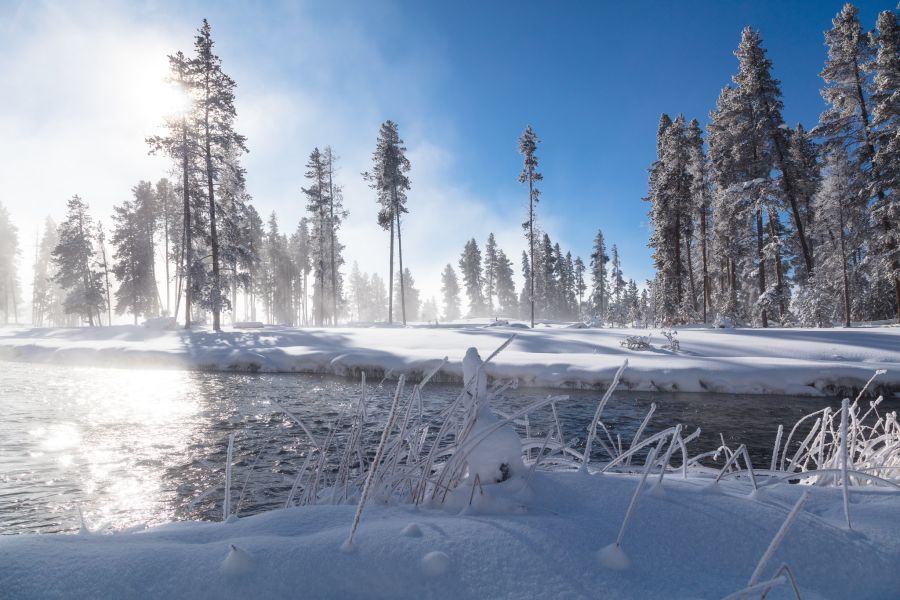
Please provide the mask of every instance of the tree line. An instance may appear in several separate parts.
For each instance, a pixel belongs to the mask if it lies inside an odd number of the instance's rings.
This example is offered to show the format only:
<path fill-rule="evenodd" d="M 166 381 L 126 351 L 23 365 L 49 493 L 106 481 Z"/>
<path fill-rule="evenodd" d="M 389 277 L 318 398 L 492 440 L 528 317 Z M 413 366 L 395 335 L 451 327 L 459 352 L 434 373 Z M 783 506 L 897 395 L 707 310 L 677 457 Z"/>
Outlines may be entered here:
<path fill-rule="evenodd" d="M 784 123 L 780 82 L 775 78 L 759 32 L 747 27 L 735 52 L 739 65 L 730 85 L 724 87 L 709 118 L 705 140 L 698 121 L 662 114 L 657 134 L 657 159 L 651 167 L 647 198 L 653 231 L 649 242 L 657 274 L 648 287 L 655 321 L 665 324 L 708 322 L 768 326 L 771 322 L 817 326 L 900 317 L 900 29 L 895 11 L 882 11 L 872 32 L 863 30 L 856 7 L 848 3 L 834 19 L 832 28 L 824 34 L 828 53 L 821 75 L 824 84 L 820 93 L 828 106 L 812 130 Z"/>

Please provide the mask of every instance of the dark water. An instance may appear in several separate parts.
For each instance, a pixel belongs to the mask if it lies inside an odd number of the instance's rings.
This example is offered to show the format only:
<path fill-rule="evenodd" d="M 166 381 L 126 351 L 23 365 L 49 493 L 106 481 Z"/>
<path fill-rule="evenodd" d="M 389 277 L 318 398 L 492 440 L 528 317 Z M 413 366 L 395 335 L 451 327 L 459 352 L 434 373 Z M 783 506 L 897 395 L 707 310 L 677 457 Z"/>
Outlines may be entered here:
<path fill-rule="evenodd" d="M 359 399 L 360 383 L 338 378 L 302 375 L 257 375 L 47 366 L 0 362 L 0 533 L 75 531 L 79 527 L 79 508 L 91 529 L 122 529 L 180 519 L 221 519 L 224 469 L 228 433 L 235 432 L 233 502 L 242 516 L 283 506 L 307 445 L 300 428 L 272 404 L 278 402 L 296 414 L 321 436 Z M 755 465 L 767 467 L 779 422 L 789 428 L 799 417 L 828 405 L 839 407 L 839 400 L 740 395 L 622 392 L 614 395 L 602 417 L 613 436 L 620 435 L 625 448 L 653 401 L 658 405 L 647 435 L 681 422 L 689 433 L 699 426 L 704 433 L 690 447 L 692 455 L 718 447 L 721 433 L 730 446 L 747 443 Z M 557 405 L 566 440 L 577 439 L 576 447 L 583 447 L 585 432 L 602 394 L 595 392 L 568 392 L 570 399 Z M 396 383 L 389 381 L 383 385 L 368 385 L 370 437 L 377 436 Z M 507 413 L 559 390 L 523 389 L 507 391 L 494 407 Z M 426 412 L 435 415 L 458 395 L 459 385 L 429 384 L 424 395 Z M 535 414 L 530 422 L 532 436 L 543 438 L 550 423 L 550 409 Z M 597 447 L 596 460 L 606 458 Z"/>

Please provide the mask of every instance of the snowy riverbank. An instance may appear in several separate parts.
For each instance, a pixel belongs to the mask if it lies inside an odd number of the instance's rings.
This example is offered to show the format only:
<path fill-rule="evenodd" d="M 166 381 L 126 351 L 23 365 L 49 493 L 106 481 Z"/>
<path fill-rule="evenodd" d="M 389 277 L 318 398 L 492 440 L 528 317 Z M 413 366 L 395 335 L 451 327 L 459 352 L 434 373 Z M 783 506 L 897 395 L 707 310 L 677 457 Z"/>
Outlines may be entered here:
<path fill-rule="evenodd" d="M 430 369 L 445 356 L 452 357 L 440 376 L 453 381 L 462 378 L 459 358 L 467 347 L 494 348 L 515 332 L 519 337 L 486 369 L 493 378 L 518 378 L 520 385 L 554 387 L 605 387 L 625 357 L 631 366 L 620 385 L 622 389 L 704 392 L 810 395 L 831 394 L 862 386 L 877 368 L 888 370 L 878 383 L 888 390 L 900 391 L 900 330 L 897 326 L 845 329 L 683 329 L 678 334 L 682 351 L 675 353 L 661 348 L 665 341 L 658 331 L 626 329 L 581 329 L 539 326 L 536 330 L 470 324 L 443 327 L 298 329 L 285 327 L 225 331 L 218 334 L 206 329 L 164 331 L 132 326 L 70 329 L 0 329 L 0 359 L 50 363 L 257 372 L 301 372 L 355 375 L 364 370 L 371 378 L 406 373 L 414 377 Z M 619 344 L 626 336 L 652 334 L 650 351 L 626 350 Z"/>
<path fill-rule="evenodd" d="M 148 530 L 107 535 L 0 536 L 0 596 L 25 600 L 36 598 L 371 598 L 719 598 L 743 588 L 805 486 L 781 485 L 750 496 L 748 482 L 724 481 L 719 492 L 709 490 L 709 480 L 666 478 L 663 494 L 642 494 L 621 544 L 632 565 L 624 571 L 611 570 L 598 561 L 597 552 L 614 541 L 638 480 L 637 476 L 538 472 L 524 485 L 518 479 L 491 486 L 492 499 L 476 496 L 475 506 L 460 514 L 400 506 L 370 506 L 358 532 L 353 552 L 339 550 L 350 529 L 354 505 L 294 507 L 224 523 L 177 523 Z M 805 598 L 894 598 L 900 585 L 900 504 L 895 493 L 869 489 L 852 492 L 854 530 L 845 529 L 839 488 L 816 488 L 758 581 L 770 579 L 781 564 L 788 564 Z M 780 585 L 769 598 L 793 598 L 789 585 Z"/>

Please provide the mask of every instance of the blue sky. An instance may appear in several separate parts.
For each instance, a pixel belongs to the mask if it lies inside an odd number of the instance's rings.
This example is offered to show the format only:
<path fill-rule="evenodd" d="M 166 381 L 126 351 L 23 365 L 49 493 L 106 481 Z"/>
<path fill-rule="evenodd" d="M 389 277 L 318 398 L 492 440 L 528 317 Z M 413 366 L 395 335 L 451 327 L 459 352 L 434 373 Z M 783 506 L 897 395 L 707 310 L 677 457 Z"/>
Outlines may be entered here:
<path fill-rule="evenodd" d="M 190 49 L 192 32 L 204 16 L 210 20 L 226 70 L 238 81 L 239 126 L 248 137 L 248 185 L 262 214 L 276 209 L 286 230 L 302 215 L 302 165 L 313 146 L 331 143 L 343 160 L 342 180 L 350 214 L 345 234 L 350 262 L 356 258 L 364 270 L 387 272 L 387 239 L 374 225 L 374 200 L 358 174 L 367 167 L 379 123 L 388 117 L 399 122 L 413 165 L 404 253 L 414 276 L 427 295 L 438 294 L 440 266 L 456 260 L 465 240 L 494 231 L 518 268 L 526 197 L 516 178 L 521 166 L 515 139 L 529 122 L 544 141 L 539 150 L 544 180 L 539 217 L 553 238 L 586 260 L 597 227 L 621 249 L 626 277 L 642 280 L 652 274 L 644 196 L 647 170 L 654 157 L 656 128 L 660 112 L 697 117 L 702 123 L 738 64 L 732 54 L 745 24 L 760 29 L 784 91 L 786 120 L 812 126 L 822 108 L 819 73 L 825 57 L 822 34 L 843 3 L 836 1 L 798 2 L 262 2 L 211 2 L 0 2 L 0 85 L 2 138 L 20 140 L 0 151 L 0 175 L 8 189 L 2 197 L 30 241 L 37 222 L 47 213 L 61 218 L 65 198 L 79 192 L 104 216 L 140 178 L 155 179 L 165 174 L 166 161 L 147 157 L 142 138 L 158 124 L 156 103 L 167 52 Z M 862 23 L 868 28 L 891 2 L 860 2 Z"/>

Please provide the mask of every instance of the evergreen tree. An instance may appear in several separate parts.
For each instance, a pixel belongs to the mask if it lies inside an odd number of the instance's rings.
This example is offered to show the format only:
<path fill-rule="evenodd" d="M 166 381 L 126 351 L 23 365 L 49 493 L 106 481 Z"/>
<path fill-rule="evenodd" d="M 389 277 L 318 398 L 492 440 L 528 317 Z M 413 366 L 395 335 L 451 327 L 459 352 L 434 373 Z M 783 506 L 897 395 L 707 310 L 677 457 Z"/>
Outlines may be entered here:
<path fill-rule="evenodd" d="M 406 314 L 410 321 L 418 321 L 421 303 L 419 290 L 415 288 L 415 282 L 408 268 L 402 274 L 398 271 L 394 281 L 394 293 L 398 295 L 402 298 L 406 298 Z M 398 319 L 403 315 L 397 315 Z M 401 286 L 404 287 L 401 293 Z"/>
<path fill-rule="evenodd" d="M 601 324 L 605 322 L 607 314 L 608 300 L 607 264 L 609 260 L 602 231 L 598 230 L 594 242 L 591 258 L 591 272 L 592 280 L 590 300 L 594 319 Z"/>
<path fill-rule="evenodd" d="M 107 325 L 111 326 L 113 322 L 112 313 L 111 286 L 109 276 L 109 264 L 107 259 L 106 244 L 106 235 L 101 222 L 98 222 L 96 236 L 97 245 L 100 251 L 100 258 L 99 265 L 102 269 L 103 283 L 105 290 L 105 302 L 107 309 Z"/>
<path fill-rule="evenodd" d="M 52 253 L 58 243 L 57 226 L 49 216 L 45 220 L 43 234 L 38 245 L 33 270 L 32 319 L 33 325 L 39 327 L 46 325 L 51 326 L 65 326 L 70 325 L 69 318 L 65 313 L 63 307 L 64 292 L 54 279 L 56 271 L 52 258 Z"/>
<path fill-rule="evenodd" d="M 481 252 L 474 238 L 466 243 L 460 259 L 459 264 L 469 303 L 469 316 L 483 316 L 485 309 L 485 303 L 483 293 L 484 284 Z"/>
<path fill-rule="evenodd" d="M 340 274 L 339 269 L 344 263 L 342 252 L 343 247 L 338 240 L 337 232 L 348 213 L 343 207 L 343 199 L 342 188 L 335 183 L 336 158 L 331 146 L 326 146 L 323 158 L 328 176 L 328 223 L 330 268 L 329 273 L 333 324 L 337 324 L 339 302 L 341 298 Z"/>
<path fill-rule="evenodd" d="M 872 67 L 874 71 L 872 98 L 876 143 L 873 183 L 876 199 L 871 208 L 871 217 L 874 224 L 873 248 L 879 269 L 887 281 L 892 283 L 896 316 L 900 321 L 900 27 L 897 15 L 891 11 L 883 11 L 878 17 L 876 33 L 872 37 L 878 49 Z"/>
<path fill-rule="evenodd" d="M 533 280 L 532 276 L 531 265 L 527 251 L 523 251 L 521 261 L 522 272 L 524 283 L 519 299 L 520 316 L 524 319 L 528 319 L 530 314 L 529 310 L 531 306 L 531 301 L 533 297 Z"/>
<path fill-rule="evenodd" d="M 390 230 L 390 255 L 389 280 L 393 281 L 395 227 L 398 243 L 399 269 L 400 278 L 403 279 L 402 249 L 400 225 L 402 213 L 408 212 L 406 205 L 406 193 L 410 188 L 410 181 L 407 174 L 410 170 L 410 161 L 405 157 L 406 149 L 399 135 L 397 124 L 389 120 L 382 124 L 376 144 L 376 149 L 373 154 L 373 172 L 362 173 L 364 178 L 375 191 L 380 208 L 378 215 L 378 224 L 385 230 Z M 404 325 L 406 324 L 406 315 L 404 291 L 405 285 L 400 285 L 401 299 L 401 314 Z M 393 323 L 393 293 L 388 298 L 388 322 Z"/>
<path fill-rule="evenodd" d="M 529 195 L 529 204 L 528 219 L 523 225 L 529 246 L 529 256 L 530 272 L 534 274 L 535 256 L 535 208 L 539 200 L 540 192 L 535 183 L 544 179 L 537 169 L 539 160 L 535 152 L 540 141 L 529 124 L 519 139 L 519 151 L 523 158 L 523 169 L 519 176 L 519 183 L 528 183 Z M 535 280 L 533 276 L 528 279 L 529 287 L 528 301 L 530 302 L 530 315 L 531 327 L 534 328 L 535 320 Z"/>
<path fill-rule="evenodd" d="M 154 189 L 149 182 L 142 181 L 132 189 L 133 197 L 114 207 L 114 227 L 110 241 L 115 249 L 113 256 L 114 261 L 111 269 L 119 282 L 119 286 L 116 292 L 116 313 L 121 315 L 127 312 L 132 313 L 135 325 L 141 315 L 146 317 L 157 314 L 157 289 L 152 269 L 153 249 L 151 230 L 148 226 L 148 216 L 153 210 Z"/>
<path fill-rule="evenodd" d="M 692 217 L 699 228 L 699 234 L 701 269 L 701 293 L 702 319 L 704 323 L 708 322 L 708 314 L 711 303 L 711 286 L 709 262 L 709 249 L 711 213 L 711 186 L 708 162 L 704 147 L 702 132 L 696 119 L 692 119 L 687 129 L 688 161 L 688 173 L 690 177 L 690 189 Z M 692 292 L 693 298 L 696 301 L 696 294 Z"/>
<path fill-rule="evenodd" d="M 614 323 L 621 325 L 624 324 L 627 318 L 627 308 L 624 302 L 624 296 L 626 289 L 626 285 L 621 268 L 621 263 L 617 247 L 614 243 L 611 248 L 611 257 L 610 286 L 612 301 L 612 307 L 610 311 L 610 320 Z"/>
<path fill-rule="evenodd" d="M 490 233 L 485 246 L 484 261 L 484 296 L 486 304 L 486 308 L 489 313 L 493 312 L 494 306 L 493 298 L 496 293 L 497 281 L 498 260 L 499 258 L 496 240 L 493 233 Z"/>
<path fill-rule="evenodd" d="M 93 327 L 95 317 L 99 318 L 105 306 L 100 273 L 95 269 L 96 260 L 93 242 L 93 222 L 88 210 L 88 205 L 77 195 L 68 200 L 66 219 L 60 224 L 58 232 L 58 242 L 52 253 L 54 264 L 57 270 L 54 279 L 66 292 L 63 306 L 66 313 L 79 315 Z"/>
<path fill-rule="evenodd" d="M 3 324 L 9 323 L 11 316 L 14 323 L 18 321 L 17 305 L 20 298 L 18 291 L 18 277 L 16 264 L 19 251 L 18 230 L 12 222 L 6 208 L 0 203 L 0 310 L 3 314 Z"/>
<path fill-rule="evenodd" d="M 578 311 L 577 315 L 579 320 L 584 319 L 584 295 L 587 290 L 587 287 L 584 276 L 586 268 L 584 263 L 580 256 L 575 258 L 574 265 L 575 291 L 578 301 Z"/>
<path fill-rule="evenodd" d="M 312 225 L 311 238 L 311 257 L 312 269 L 315 279 L 314 293 L 315 303 L 315 324 L 321 327 L 325 322 L 325 285 L 329 259 L 328 246 L 330 237 L 328 216 L 330 204 L 326 165 L 318 148 L 315 148 L 310 155 L 307 165 L 306 177 L 310 182 L 310 187 L 302 189 L 307 198 L 307 207 Z"/>
<path fill-rule="evenodd" d="M 185 329 L 190 329 L 195 283 L 192 276 L 200 270 L 196 268 L 193 238 L 197 224 L 196 205 L 201 199 L 199 192 L 199 165 L 200 149 L 196 122 L 189 110 L 185 109 L 175 114 L 165 116 L 166 135 L 147 138 L 151 153 L 162 153 L 173 159 L 181 179 L 179 186 L 181 194 L 181 234 L 178 266 L 180 287 L 184 288 L 185 306 Z M 189 99 L 195 94 L 197 86 L 190 63 L 180 51 L 168 57 L 171 76 L 169 80 L 175 86 Z M 180 293 L 176 290 L 176 296 L 180 299 Z"/>
<path fill-rule="evenodd" d="M 293 298 L 297 315 L 297 323 L 305 325 L 309 323 L 308 315 L 309 275 L 313 269 L 313 252 L 314 242 L 310 234 L 309 220 L 305 217 L 299 221 L 298 226 L 291 238 L 291 251 L 294 268 L 295 281 L 293 287 Z"/>
<path fill-rule="evenodd" d="M 220 272 L 220 254 L 217 215 L 216 186 L 227 161 L 246 151 L 245 138 L 234 131 L 236 112 L 234 105 L 234 91 L 236 84 L 222 69 L 222 61 L 213 51 L 214 44 L 209 23 L 205 18 L 195 38 L 195 57 L 190 61 L 191 75 L 195 82 L 195 105 L 193 109 L 201 149 L 203 174 L 206 186 L 205 190 L 208 207 L 211 272 L 208 285 L 204 287 L 205 294 L 201 301 L 202 305 L 210 309 L 213 316 L 213 330 L 221 330 L 220 312 L 229 308 L 227 299 L 224 295 Z"/>
<path fill-rule="evenodd" d="M 370 305 L 372 311 L 368 320 L 373 321 L 378 321 L 383 319 L 385 315 L 389 314 L 388 310 L 389 302 L 388 292 L 383 278 L 376 273 L 372 273 L 370 281 L 371 297 Z"/>
<path fill-rule="evenodd" d="M 513 280 L 513 263 L 507 257 L 503 251 L 498 249 L 497 253 L 496 276 L 496 290 L 499 308 L 502 314 L 510 316 L 515 316 L 518 311 L 518 305 L 514 281 Z"/>
<path fill-rule="evenodd" d="M 461 315 L 460 310 L 459 285 L 456 273 L 451 265 L 447 264 L 444 269 L 441 277 L 442 283 L 443 307 L 444 305 L 443 318 L 446 321 L 453 321 L 458 319 Z"/>

